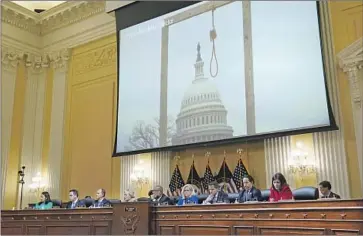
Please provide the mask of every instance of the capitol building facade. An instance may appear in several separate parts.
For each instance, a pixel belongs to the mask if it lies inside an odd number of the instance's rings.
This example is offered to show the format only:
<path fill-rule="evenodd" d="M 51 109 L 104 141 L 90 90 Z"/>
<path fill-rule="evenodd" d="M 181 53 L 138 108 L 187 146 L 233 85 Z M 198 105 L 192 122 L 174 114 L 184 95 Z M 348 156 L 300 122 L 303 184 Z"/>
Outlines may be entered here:
<path fill-rule="evenodd" d="M 178 145 L 224 139 L 233 137 L 233 128 L 227 124 L 227 111 L 222 102 L 221 97 L 216 86 L 212 80 L 204 76 L 204 63 L 201 57 L 200 50 L 200 46 L 198 43 L 197 52 L 197 59 L 195 65 L 195 78 L 184 94 L 181 104 L 181 108 L 176 120 L 176 126 L 177 130 L 175 135 L 172 138 L 172 145 Z"/>

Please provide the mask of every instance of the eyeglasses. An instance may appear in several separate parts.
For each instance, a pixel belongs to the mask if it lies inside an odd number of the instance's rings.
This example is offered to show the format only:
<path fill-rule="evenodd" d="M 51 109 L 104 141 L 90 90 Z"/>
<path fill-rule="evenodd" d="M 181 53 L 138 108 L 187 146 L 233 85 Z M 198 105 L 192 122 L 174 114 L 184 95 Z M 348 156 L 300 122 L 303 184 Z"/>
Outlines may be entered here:
<path fill-rule="evenodd" d="M 184 193 L 186 191 L 192 191 L 189 189 L 184 189 Z"/>

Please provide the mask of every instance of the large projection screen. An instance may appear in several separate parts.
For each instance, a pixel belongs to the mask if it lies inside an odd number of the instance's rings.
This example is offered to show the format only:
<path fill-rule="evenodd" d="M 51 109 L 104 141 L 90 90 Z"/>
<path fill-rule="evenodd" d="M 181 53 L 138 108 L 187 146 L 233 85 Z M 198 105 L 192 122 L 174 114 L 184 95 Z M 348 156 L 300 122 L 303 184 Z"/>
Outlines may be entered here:
<path fill-rule="evenodd" d="M 311 1 L 241 1 L 163 2 L 136 2 L 116 10 L 118 46 L 118 93 L 116 138 L 114 150 L 114 156 L 162 150 L 211 145 L 233 142 L 255 140 L 284 135 L 337 129 L 331 110 L 326 84 L 319 18 L 318 3 Z"/>

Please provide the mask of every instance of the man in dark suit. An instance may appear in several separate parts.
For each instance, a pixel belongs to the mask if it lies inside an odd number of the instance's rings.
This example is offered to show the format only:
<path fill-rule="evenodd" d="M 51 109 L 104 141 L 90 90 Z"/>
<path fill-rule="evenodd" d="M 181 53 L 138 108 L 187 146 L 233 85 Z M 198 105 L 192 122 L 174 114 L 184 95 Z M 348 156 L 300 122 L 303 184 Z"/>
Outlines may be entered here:
<path fill-rule="evenodd" d="M 241 203 L 251 201 L 262 201 L 262 196 L 261 191 L 253 186 L 254 182 L 254 180 L 252 176 L 248 175 L 248 176 L 243 177 L 243 189 L 240 193 L 239 195 L 238 202 Z"/>
<path fill-rule="evenodd" d="M 152 202 L 153 202 L 158 205 L 172 205 L 171 202 L 170 198 L 163 193 L 163 187 L 159 185 L 157 185 L 152 189 L 153 197 Z"/>
<path fill-rule="evenodd" d="M 111 205 L 110 201 L 105 198 L 106 193 L 105 189 L 101 189 L 103 188 L 99 189 L 98 189 L 96 193 L 96 199 L 92 207 L 110 207 Z"/>
<path fill-rule="evenodd" d="M 208 184 L 208 186 L 209 193 L 210 193 L 206 200 L 202 203 L 204 204 L 208 204 L 223 203 L 229 203 L 228 196 L 228 194 L 227 194 L 221 190 L 219 184 L 215 181 L 214 181 Z"/>
<path fill-rule="evenodd" d="M 324 199 L 325 198 L 331 198 L 340 199 L 341 197 L 337 194 L 331 191 L 331 189 L 332 187 L 330 182 L 328 181 L 323 181 L 319 183 L 319 188 L 320 194 L 321 192 L 320 198 Z"/>
<path fill-rule="evenodd" d="M 68 202 L 66 208 L 69 209 L 74 209 L 80 207 L 86 207 L 85 203 L 83 201 L 79 200 L 78 195 L 79 197 L 78 191 L 75 189 L 71 189 L 69 192 L 69 196 L 70 202 Z"/>

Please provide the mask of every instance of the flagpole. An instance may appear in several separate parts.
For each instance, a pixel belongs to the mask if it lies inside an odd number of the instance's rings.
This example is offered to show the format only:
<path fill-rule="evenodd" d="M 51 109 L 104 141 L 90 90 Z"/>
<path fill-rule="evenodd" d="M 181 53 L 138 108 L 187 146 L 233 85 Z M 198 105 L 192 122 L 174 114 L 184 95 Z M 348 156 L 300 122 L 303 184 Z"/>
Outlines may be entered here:
<path fill-rule="evenodd" d="M 194 184 L 194 172 L 192 168 L 195 168 L 194 167 L 194 153 L 192 153 L 192 167 L 191 166 L 192 172 L 191 170 L 192 173 L 191 184 L 195 185 Z"/>
<path fill-rule="evenodd" d="M 226 165 L 226 152 L 224 149 L 224 153 L 223 168 L 223 176 L 224 174 L 223 178 L 225 182 L 226 179 L 226 169 L 225 171 Z M 224 189 L 225 193 L 226 191 L 227 186 L 226 188 L 226 182 L 224 185 Z"/>
<path fill-rule="evenodd" d="M 239 163 L 242 159 L 242 154 L 244 150 L 241 148 L 239 149 L 237 149 L 237 153 L 239 154 L 239 158 L 237 166 L 238 164 L 239 166 Z M 240 184 L 240 188 L 241 188 L 243 180 L 242 178 L 243 178 L 242 174 L 242 170 L 239 177 Z"/>

